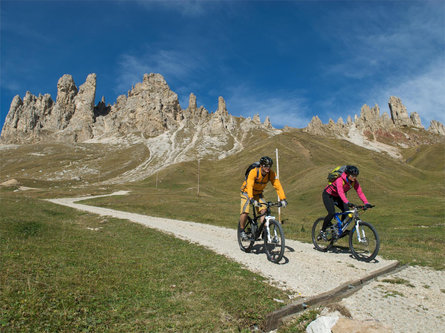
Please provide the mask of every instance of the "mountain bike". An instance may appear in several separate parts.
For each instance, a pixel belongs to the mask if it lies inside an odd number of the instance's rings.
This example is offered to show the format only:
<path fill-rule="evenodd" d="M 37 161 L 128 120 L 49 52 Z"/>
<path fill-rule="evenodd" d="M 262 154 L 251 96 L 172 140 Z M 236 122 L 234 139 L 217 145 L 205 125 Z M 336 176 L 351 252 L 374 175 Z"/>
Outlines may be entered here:
<path fill-rule="evenodd" d="M 277 263 L 282 259 L 285 248 L 285 239 L 283 229 L 281 223 L 275 219 L 275 217 L 271 215 L 271 207 L 281 207 L 281 202 L 269 202 L 265 203 L 259 203 L 260 206 L 266 206 L 266 213 L 257 215 L 256 208 L 252 205 L 253 217 L 248 216 L 244 229 L 243 230 L 238 222 L 238 229 L 237 236 L 239 245 L 241 250 L 247 253 L 251 252 L 255 242 L 262 239 L 264 242 L 264 250 L 269 261 Z M 242 239 L 241 234 L 242 230 L 246 233 L 248 237 L 247 239 Z M 260 218 L 264 216 L 263 222 L 259 225 Z"/>
<path fill-rule="evenodd" d="M 380 240 L 376 230 L 370 223 L 365 222 L 360 219 L 360 212 L 363 212 L 372 207 L 356 206 L 352 209 L 341 213 L 335 213 L 334 217 L 335 223 L 331 226 L 327 228 L 324 234 L 321 231 L 325 217 L 318 218 L 314 223 L 312 229 L 312 241 L 316 249 L 320 251 L 325 252 L 329 250 L 337 240 L 346 236 L 349 234 L 349 248 L 353 256 L 358 260 L 368 262 L 372 260 L 377 256 L 380 246 Z M 348 230 L 349 225 L 353 225 L 352 229 Z"/>

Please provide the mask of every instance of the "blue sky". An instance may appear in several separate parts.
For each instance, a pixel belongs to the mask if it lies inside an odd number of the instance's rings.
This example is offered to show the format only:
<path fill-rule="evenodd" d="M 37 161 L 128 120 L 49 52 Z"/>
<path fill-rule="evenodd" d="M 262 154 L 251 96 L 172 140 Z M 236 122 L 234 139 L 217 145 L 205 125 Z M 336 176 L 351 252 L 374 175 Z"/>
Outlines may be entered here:
<path fill-rule="evenodd" d="M 230 113 L 235 116 L 251 117 L 258 113 L 263 121 L 268 114 L 274 127 L 290 126 L 303 129 L 315 114 L 326 124 L 330 119 L 358 115 L 363 104 L 380 105 L 381 113 L 389 111 L 387 103 L 391 95 L 400 97 L 410 113 L 418 112 L 426 128 L 433 119 L 445 123 L 445 1 L 411 0 L 387 1 L 361 0 L 349 1 L 217 1 L 175 1 L 47 0 L 41 1 L 1 0 L 1 62 L 0 83 L 1 93 L 0 126 L 2 126 L 14 95 L 24 96 L 27 90 L 35 95 L 48 93 L 56 100 L 58 79 L 65 74 L 71 74 L 79 88 L 89 73 L 97 73 L 96 102 L 104 96 L 107 103 L 114 104 L 119 95 L 126 94 L 133 84 L 141 82 L 144 73 L 161 73 L 172 90 L 178 94 L 181 106 L 186 109 L 191 91 L 197 96 L 197 102 L 211 112 L 216 111 L 218 96 L 223 96 Z"/>

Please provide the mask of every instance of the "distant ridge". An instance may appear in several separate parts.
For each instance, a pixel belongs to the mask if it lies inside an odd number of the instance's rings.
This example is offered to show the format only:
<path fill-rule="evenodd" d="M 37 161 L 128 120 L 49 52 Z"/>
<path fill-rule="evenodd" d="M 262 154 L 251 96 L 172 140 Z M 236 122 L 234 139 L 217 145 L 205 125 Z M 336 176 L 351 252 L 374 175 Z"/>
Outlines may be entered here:
<path fill-rule="evenodd" d="M 151 147 L 150 152 L 163 160 L 168 159 L 169 163 L 198 158 L 222 158 L 242 150 L 246 138 L 261 133 L 267 137 L 278 134 L 283 130 L 273 128 L 268 116 L 262 124 L 258 115 L 247 119 L 230 115 L 223 97 L 219 97 L 217 110 L 211 113 L 202 106 L 198 107 L 193 92 L 189 97 L 189 106 L 185 109 L 181 108 L 177 94 L 172 91 L 161 74 L 144 74 L 142 82 L 138 83 L 125 95 L 119 96 L 113 105 L 106 104 L 104 96 L 98 104 L 94 106 L 96 93 L 96 74 L 89 74 L 84 84 L 77 88 L 71 75 L 65 74 L 58 81 L 56 102 L 49 94 L 34 96 L 28 91 L 23 99 L 18 95 L 14 97 L 0 136 L 0 143 L 18 144 L 54 142 L 69 143 L 91 142 L 122 143 L 129 144 L 142 142 Z M 360 116 L 355 115 L 354 121 L 349 116 L 345 123 L 341 117 L 336 123 L 331 119 L 328 124 L 323 124 L 316 115 L 303 131 L 310 134 L 343 139 L 373 150 L 391 152 L 394 157 L 399 157 L 397 151 L 399 147 L 411 147 L 422 144 L 431 144 L 444 141 L 445 129 L 442 123 L 433 120 L 427 131 L 422 124 L 419 114 L 414 112 L 409 115 L 400 98 L 391 96 L 388 103 L 391 115 L 384 113 L 380 116 L 380 108 L 376 105 L 372 108 L 366 105 L 362 107 Z M 293 129 L 286 126 L 283 131 L 288 131 Z"/>
<path fill-rule="evenodd" d="M 203 106 L 197 108 L 195 95 L 191 92 L 188 109 L 181 110 L 177 94 L 171 91 L 161 74 L 145 74 L 141 83 L 137 83 L 126 95 L 120 95 L 114 105 L 106 105 L 104 97 L 98 104 L 94 105 L 96 90 L 96 74 L 90 74 L 83 85 L 77 88 L 71 75 L 65 74 L 58 81 L 58 89 L 56 103 L 49 94 L 35 96 L 28 92 L 22 100 L 18 95 L 14 97 L 3 127 L 0 138 L 3 143 L 69 142 L 83 142 L 93 139 L 116 137 L 128 137 L 132 136 L 146 138 L 156 137 L 168 131 L 189 125 L 193 127 L 197 125 L 207 125 L 209 134 L 220 135 L 225 132 L 231 132 L 243 122 L 243 128 L 251 129 L 256 128 L 274 132 L 268 117 L 262 125 L 257 117 L 250 119 L 236 118 L 228 114 L 223 97 L 219 97 L 217 110 L 213 113 L 209 113 Z"/>

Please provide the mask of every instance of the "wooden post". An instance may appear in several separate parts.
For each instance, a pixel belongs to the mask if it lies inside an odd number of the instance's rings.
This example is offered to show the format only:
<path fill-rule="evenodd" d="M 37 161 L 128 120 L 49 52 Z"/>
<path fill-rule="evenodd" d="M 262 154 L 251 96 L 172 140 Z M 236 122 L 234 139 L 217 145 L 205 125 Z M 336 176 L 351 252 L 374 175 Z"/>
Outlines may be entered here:
<path fill-rule="evenodd" d="M 276 177 L 277 175 L 277 179 L 279 179 L 279 163 L 278 154 L 278 150 L 276 147 L 276 163 L 277 167 L 276 165 L 277 172 Z M 281 207 L 278 207 L 278 219 L 281 224 Z M 279 200 L 280 200 L 279 196 L 278 199 Z"/>
<path fill-rule="evenodd" d="M 197 191 L 197 195 L 199 198 L 200 190 L 200 159 L 198 159 L 198 178 Z"/>

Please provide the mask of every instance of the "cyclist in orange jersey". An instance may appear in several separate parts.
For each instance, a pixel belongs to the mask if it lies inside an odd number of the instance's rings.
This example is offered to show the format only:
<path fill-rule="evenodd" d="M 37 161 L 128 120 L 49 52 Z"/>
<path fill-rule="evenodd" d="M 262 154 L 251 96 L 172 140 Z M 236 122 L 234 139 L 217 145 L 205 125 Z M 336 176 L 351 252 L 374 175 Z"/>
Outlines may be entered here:
<path fill-rule="evenodd" d="M 249 212 L 249 203 L 252 203 L 259 214 L 264 214 L 266 210 L 260 207 L 259 203 L 266 203 L 263 197 L 263 191 L 268 182 L 272 183 L 277 193 L 283 207 L 287 207 L 287 200 L 282 186 L 274 171 L 271 169 L 273 162 L 270 157 L 265 156 L 260 158 L 260 166 L 252 169 L 249 173 L 246 180 L 243 183 L 241 187 L 241 199 L 240 222 L 241 229 L 244 229 Z M 240 236 L 246 241 L 249 238 L 243 230 Z M 264 217 L 262 217 L 261 222 L 263 221 Z"/>

